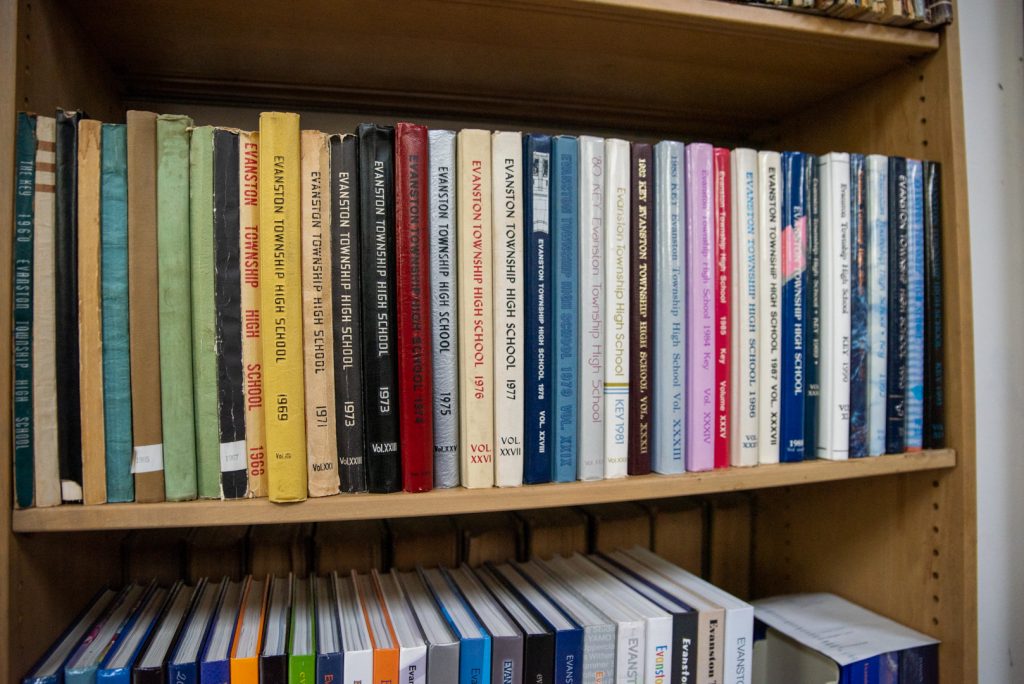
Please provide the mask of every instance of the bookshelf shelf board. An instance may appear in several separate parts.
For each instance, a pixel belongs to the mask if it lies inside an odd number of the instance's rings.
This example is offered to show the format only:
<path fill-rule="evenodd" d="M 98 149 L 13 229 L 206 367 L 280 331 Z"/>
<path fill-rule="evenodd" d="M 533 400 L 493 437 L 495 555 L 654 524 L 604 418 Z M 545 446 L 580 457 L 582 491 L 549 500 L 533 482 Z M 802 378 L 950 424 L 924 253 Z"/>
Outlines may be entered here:
<path fill-rule="evenodd" d="M 19 533 L 249 524 L 289 523 L 443 515 L 641 500 L 779 487 L 950 468 L 956 466 L 956 454 L 951 448 L 838 462 L 820 461 L 729 469 L 700 473 L 666 476 L 656 474 L 613 480 L 537 485 L 504 489 L 447 489 L 418 494 L 401 493 L 389 494 L 338 495 L 292 504 L 272 504 L 267 499 L 136 504 L 110 504 L 91 506 L 66 505 L 52 508 L 14 510 L 13 529 Z"/>

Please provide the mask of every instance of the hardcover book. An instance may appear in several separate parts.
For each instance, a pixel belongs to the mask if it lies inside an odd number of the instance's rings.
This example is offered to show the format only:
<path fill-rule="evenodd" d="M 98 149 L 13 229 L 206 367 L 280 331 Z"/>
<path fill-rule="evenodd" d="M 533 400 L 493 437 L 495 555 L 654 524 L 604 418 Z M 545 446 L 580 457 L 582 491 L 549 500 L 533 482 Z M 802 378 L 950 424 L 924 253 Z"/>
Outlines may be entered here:
<path fill-rule="evenodd" d="M 886 438 L 888 329 L 889 239 L 888 159 L 880 155 L 870 155 L 866 159 L 867 175 L 866 209 L 868 256 L 868 281 L 867 292 L 868 302 L 867 415 L 867 455 L 874 456 L 885 454 Z"/>
<path fill-rule="evenodd" d="M 732 426 L 730 422 L 731 396 L 731 322 L 730 318 L 732 269 L 731 264 L 731 251 L 733 247 L 731 237 L 731 203 L 730 150 L 716 147 L 714 151 L 714 252 L 715 274 L 714 292 L 715 310 L 715 432 L 714 467 L 719 468 L 729 467 Z"/>
<path fill-rule="evenodd" d="M 651 237 L 652 211 L 655 204 L 653 151 L 650 144 L 634 142 L 631 146 L 630 169 L 631 199 L 630 212 L 630 256 L 632 277 L 630 291 L 630 335 L 631 341 L 629 357 L 630 370 L 627 471 L 629 475 L 641 475 L 651 472 L 650 432 L 651 428 L 651 372 L 650 363 L 652 352 L 651 317 L 652 285 L 654 281 Z"/>
<path fill-rule="evenodd" d="M 604 408 L 605 413 L 604 466 L 604 478 L 618 478 L 627 476 L 630 387 L 630 290 L 631 276 L 629 231 L 630 183 L 629 165 L 630 157 L 629 142 L 611 138 L 605 140 L 605 234 L 604 238 L 606 286 L 605 313 L 606 320 L 605 337 Z"/>
<path fill-rule="evenodd" d="M 13 433 L 14 499 L 16 507 L 23 508 L 31 507 L 34 501 L 33 350 L 33 253 L 36 138 L 37 121 L 35 115 L 19 112 L 17 117 L 15 218 L 13 248 L 13 270 L 12 333 Z"/>
<path fill-rule="evenodd" d="M 763 369 L 759 346 L 762 325 L 760 301 L 764 275 L 759 262 L 760 238 L 759 231 L 758 164 L 757 151 L 740 147 L 731 153 L 732 250 L 731 309 L 731 393 L 730 412 L 732 432 L 730 442 L 730 466 L 749 466 L 758 464 L 760 444 L 759 426 L 761 417 L 759 403 L 760 379 Z"/>
<path fill-rule="evenodd" d="M 781 304 L 782 300 L 781 183 L 782 179 L 781 158 L 779 152 L 761 151 L 758 155 L 757 193 L 758 197 L 758 266 L 762 284 L 758 298 L 761 330 L 758 347 L 762 370 L 758 393 L 759 414 L 758 425 L 758 464 L 778 463 L 780 458 L 781 368 Z"/>
<path fill-rule="evenodd" d="M 780 460 L 786 462 L 803 460 L 805 451 L 805 336 L 807 221 L 807 191 L 804 154 L 799 152 L 785 152 L 782 156 L 782 180 L 783 184 L 782 225 L 780 236 L 782 270 L 781 305 Z"/>
<path fill-rule="evenodd" d="M 867 326 L 868 314 L 868 261 L 865 193 L 866 187 L 865 156 L 858 154 L 850 154 L 850 333 L 851 337 L 850 360 L 850 409 L 849 458 L 868 456 L 867 410 L 867 381 L 869 338 Z"/>
<path fill-rule="evenodd" d="M 889 239 L 888 318 L 886 392 L 886 425 L 885 452 L 892 454 L 902 453 L 906 446 L 906 393 L 908 388 L 909 354 L 909 266 L 910 192 L 907 171 L 907 159 L 900 157 L 890 157 L 888 161 Z"/>
<path fill-rule="evenodd" d="M 925 270 L 924 389 L 924 448 L 938 448 L 945 445 L 944 399 L 943 336 L 944 325 L 943 316 L 942 218 L 941 199 L 941 169 L 938 163 L 925 161 L 924 166 L 924 216 Z"/>
<path fill-rule="evenodd" d="M 910 216 L 908 234 L 908 335 L 906 413 L 906 451 L 920 451 L 923 446 L 924 397 L 925 307 L 925 272 L 924 193 L 923 164 L 918 160 L 907 160 L 908 202 Z"/>
<path fill-rule="evenodd" d="M 822 186 L 817 155 L 804 154 L 806 194 L 806 264 L 805 268 L 804 385 L 805 389 L 804 408 L 804 459 L 812 459 L 817 457 L 819 414 L 821 387 L 820 364 L 822 352 L 822 267 L 821 262 L 822 200 Z"/>

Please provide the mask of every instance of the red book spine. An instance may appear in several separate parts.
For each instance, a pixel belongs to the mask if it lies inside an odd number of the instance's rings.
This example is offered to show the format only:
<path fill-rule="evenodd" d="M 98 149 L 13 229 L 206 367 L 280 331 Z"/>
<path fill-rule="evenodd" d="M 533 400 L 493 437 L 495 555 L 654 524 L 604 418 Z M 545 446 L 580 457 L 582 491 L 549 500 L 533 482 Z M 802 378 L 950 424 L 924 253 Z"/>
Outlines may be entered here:
<path fill-rule="evenodd" d="M 395 186 L 399 395 L 399 436 L 404 490 L 411 492 L 429 491 L 433 484 L 433 450 L 431 340 L 427 196 L 428 144 L 426 127 L 407 123 L 399 123 L 396 127 L 396 171 Z"/>
<path fill-rule="evenodd" d="M 716 314 L 715 343 L 716 363 L 715 367 L 716 395 L 715 409 L 716 421 L 714 468 L 729 467 L 730 455 L 729 441 L 730 437 L 730 347 L 731 341 L 730 318 L 731 257 L 730 252 L 731 212 L 730 183 L 730 150 L 726 148 L 714 148 L 714 179 L 715 245 L 714 249 L 715 271 L 715 310 Z"/>

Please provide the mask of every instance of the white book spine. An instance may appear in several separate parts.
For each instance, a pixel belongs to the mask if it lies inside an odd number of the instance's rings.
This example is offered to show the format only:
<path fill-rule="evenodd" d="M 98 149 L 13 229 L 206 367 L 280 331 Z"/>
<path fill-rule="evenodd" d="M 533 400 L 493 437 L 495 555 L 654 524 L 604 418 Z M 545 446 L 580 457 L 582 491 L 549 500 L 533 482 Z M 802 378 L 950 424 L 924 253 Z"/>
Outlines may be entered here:
<path fill-rule="evenodd" d="M 672 682 L 673 655 L 672 650 L 672 616 L 665 615 L 645 618 L 646 628 L 646 644 L 645 667 L 646 677 L 644 681 L 657 682 Z"/>
<path fill-rule="evenodd" d="M 373 651 L 369 649 L 354 651 L 346 651 L 344 654 L 343 678 L 344 684 L 366 684 L 373 681 Z"/>
<path fill-rule="evenodd" d="M 645 643 L 645 624 L 641 620 L 617 622 L 616 659 L 616 666 L 615 681 L 633 683 L 647 682 L 645 675 L 646 648 Z"/>
<path fill-rule="evenodd" d="M 733 436 L 730 442 L 730 463 L 734 466 L 756 466 L 759 460 L 760 400 L 759 392 L 760 360 L 760 292 L 757 153 L 751 149 L 737 149 L 732 152 L 732 186 L 733 276 L 731 280 L 732 356 L 731 378 L 732 382 L 731 405 Z"/>
<path fill-rule="evenodd" d="M 399 654 L 399 677 L 398 681 L 402 684 L 427 684 L 427 647 L 424 643 L 418 646 L 402 647 Z"/>
<path fill-rule="evenodd" d="M 820 229 L 821 259 L 821 316 L 820 395 L 818 409 L 818 442 L 815 452 L 819 458 L 834 460 L 848 459 L 849 449 L 850 385 L 850 306 L 850 250 L 850 184 L 849 155 L 845 153 L 829 153 L 818 160 L 821 182 L 821 224 Z"/>
<path fill-rule="evenodd" d="M 885 454 L 887 377 L 888 319 L 888 241 L 888 159 L 881 155 L 871 155 L 866 159 L 867 179 L 866 205 L 868 256 L 868 381 L 868 414 L 867 423 L 869 455 L 874 456 Z"/>
<path fill-rule="evenodd" d="M 607 139 L 605 145 L 605 226 L 606 299 L 605 374 L 604 390 L 605 398 L 605 478 L 618 478 L 627 476 L 629 391 L 629 331 L 630 263 L 629 240 L 630 207 L 629 142 L 617 139 Z"/>
<path fill-rule="evenodd" d="M 779 463 L 780 431 L 781 325 L 781 251 L 780 246 L 781 192 L 781 158 L 778 152 L 762 151 L 758 153 L 758 269 L 760 277 L 759 305 L 760 319 L 759 356 L 761 360 L 758 409 L 759 420 L 758 463 L 763 464 Z"/>
<path fill-rule="evenodd" d="M 580 136 L 579 211 L 580 341 L 579 370 L 578 475 L 579 480 L 598 480 L 604 477 L 605 404 L 604 385 L 605 361 L 605 199 L 605 144 L 603 138 Z"/>
<path fill-rule="evenodd" d="M 653 317 L 653 356 L 652 439 L 651 450 L 653 471 L 665 474 L 682 473 L 685 469 L 685 343 L 685 221 L 686 203 L 684 169 L 684 144 L 673 141 L 662 141 L 655 146 L 655 190 L 654 257 L 655 291 Z"/>
<path fill-rule="evenodd" d="M 492 136 L 492 238 L 494 269 L 494 296 L 493 300 L 495 399 L 494 413 L 495 431 L 495 484 L 500 487 L 520 486 L 523 482 L 524 412 L 524 371 L 523 208 L 522 138 L 519 132 L 494 132 Z"/>

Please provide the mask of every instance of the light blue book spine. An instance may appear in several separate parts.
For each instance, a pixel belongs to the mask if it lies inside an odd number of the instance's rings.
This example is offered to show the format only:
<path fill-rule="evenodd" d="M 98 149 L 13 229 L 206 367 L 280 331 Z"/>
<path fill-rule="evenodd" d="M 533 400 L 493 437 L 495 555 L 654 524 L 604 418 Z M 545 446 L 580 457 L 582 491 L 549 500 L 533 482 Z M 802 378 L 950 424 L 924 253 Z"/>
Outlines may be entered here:
<path fill-rule="evenodd" d="M 479 638 L 462 639 L 460 647 L 459 684 L 490 684 L 491 652 L 491 639 L 484 631 L 484 636 Z"/>
<path fill-rule="evenodd" d="M 663 141 L 654 146 L 654 174 L 655 193 L 654 234 L 653 383 L 652 431 L 651 440 L 652 469 L 656 472 L 666 474 L 684 472 L 685 415 L 684 404 L 686 338 L 685 333 L 685 240 L 686 200 L 684 178 L 684 144 L 673 141 Z"/>
<path fill-rule="evenodd" d="M 868 455 L 875 456 L 885 454 L 887 377 L 888 321 L 888 243 L 888 159 L 881 155 L 872 155 L 867 158 L 867 190 L 866 199 L 868 266 L 868 318 L 867 322 L 868 344 L 867 417 Z"/>
<path fill-rule="evenodd" d="M 906 421 L 906 449 L 910 451 L 922 449 L 923 443 L 924 376 L 924 312 L 925 288 L 923 188 L 923 165 L 920 160 L 907 160 L 910 216 L 908 260 L 909 268 L 908 306 L 909 320 L 909 340 Z"/>
<path fill-rule="evenodd" d="M 551 221 L 555 262 L 554 279 L 554 307 L 553 346 L 555 350 L 554 445 L 551 479 L 557 483 L 576 480 L 577 464 L 579 310 L 578 246 L 579 226 L 579 141 L 573 136 L 558 136 L 551 139 L 553 152 Z"/>
<path fill-rule="evenodd" d="M 104 429 L 106 457 L 107 502 L 130 502 L 134 500 L 134 483 L 131 468 L 133 446 L 132 427 L 129 340 L 127 190 L 127 127 L 122 124 L 102 124 L 101 208 L 101 260 Z"/>

